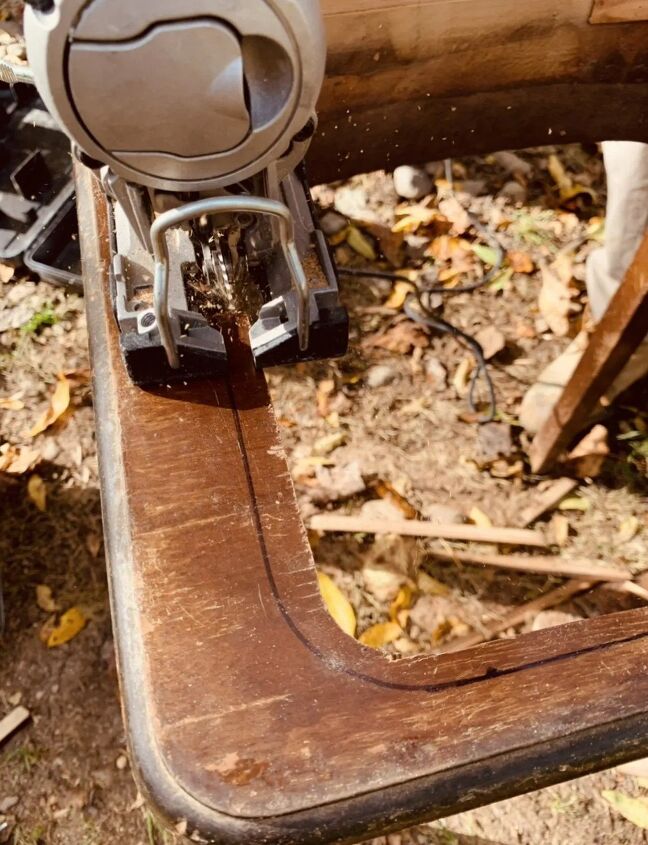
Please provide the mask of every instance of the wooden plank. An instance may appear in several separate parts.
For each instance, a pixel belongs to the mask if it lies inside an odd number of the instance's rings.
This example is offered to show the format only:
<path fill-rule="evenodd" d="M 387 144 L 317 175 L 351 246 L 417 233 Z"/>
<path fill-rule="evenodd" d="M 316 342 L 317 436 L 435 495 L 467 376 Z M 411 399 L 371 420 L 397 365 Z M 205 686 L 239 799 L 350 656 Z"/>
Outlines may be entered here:
<path fill-rule="evenodd" d="M 18 706 L 0 721 L 0 744 L 12 735 L 24 724 L 30 719 L 30 712 L 24 707 Z"/>
<path fill-rule="evenodd" d="M 434 818 L 644 755 L 648 750 L 648 674 L 645 669 L 648 640 L 648 611 L 632 611 L 474 648 L 458 654 L 393 661 L 345 636 L 326 614 L 319 595 L 313 563 L 263 377 L 251 367 L 249 351 L 232 335 L 230 378 L 144 392 L 130 385 L 119 356 L 117 330 L 107 295 L 109 262 L 106 209 L 96 180 L 81 170 L 77 186 L 92 357 L 110 590 L 121 684 L 134 769 L 142 789 L 164 816 L 224 845 L 351 842 Z"/>
<path fill-rule="evenodd" d="M 403 536 L 434 538 L 459 541 L 470 541 L 487 543 L 528 546 L 542 548 L 547 546 L 546 538 L 541 532 L 515 528 L 485 527 L 473 525 L 444 525 L 414 520 L 380 520 L 357 516 L 350 516 L 332 513 L 313 516 L 310 520 L 309 527 L 314 531 L 378 534 L 399 534 Z"/>
<path fill-rule="evenodd" d="M 648 321 L 648 236 L 647 234 L 622 284 L 590 339 L 589 344 L 578 366 L 547 421 L 534 439 L 530 452 L 532 468 L 536 472 L 546 472 L 585 425 L 596 405 L 646 336 Z"/>
<path fill-rule="evenodd" d="M 354 173 L 453 156 L 549 143 L 631 139 L 648 141 L 648 116 L 644 107 L 648 93 L 648 24 L 639 22 L 630 27 L 599 27 L 589 24 L 593 0 L 438 0 L 323 0 L 329 47 L 328 74 L 319 104 L 320 130 L 309 157 L 312 181 L 329 181 Z"/>
<path fill-rule="evenodd" d="M 595 0 L 590 23 L 595 24 L 620 23 L 643 21 L 648 21 L 648 0 Z"/>

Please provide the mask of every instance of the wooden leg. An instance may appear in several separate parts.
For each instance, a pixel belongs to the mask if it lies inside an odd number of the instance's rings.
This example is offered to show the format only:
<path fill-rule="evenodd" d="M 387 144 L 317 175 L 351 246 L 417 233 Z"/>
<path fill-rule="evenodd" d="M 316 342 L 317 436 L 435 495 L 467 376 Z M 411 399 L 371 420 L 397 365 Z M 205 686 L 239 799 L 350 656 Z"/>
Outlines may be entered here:
<path fill-rule="evenodd" d="M 648 333 L 648 237 L 647 233 L 621 286 L 591 338 L 586 352 L 551 415 L 534 440 L 531 450 L 531 463 L 533 471 L 541 473 L 550 469 L 562 452 L 583 427 L 597 403 L 611 385 Z"/>

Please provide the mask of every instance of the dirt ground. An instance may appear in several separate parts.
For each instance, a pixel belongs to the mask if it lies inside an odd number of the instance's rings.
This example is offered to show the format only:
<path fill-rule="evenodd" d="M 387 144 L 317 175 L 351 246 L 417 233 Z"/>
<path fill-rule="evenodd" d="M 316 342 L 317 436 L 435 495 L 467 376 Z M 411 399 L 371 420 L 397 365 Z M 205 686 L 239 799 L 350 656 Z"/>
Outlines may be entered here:
<path fill-rule="evenodd" d="M 443 315 L 470 333 L 494 327 L 505 340 L 490 362 L 500 408 L 495 427 L 511 444 L 491 457 L 465 398 L 465 377 L 472 357 L 451 336 L 412 330 L 390 282 L 344 278 L 342 290 L 352 318 L 352 348 L 346 359 L 273 371 L 269 377 L 304 518 L 325 510 L 385 517 L 417 514 L 435 520 L 513 525 L 542 482 L 527 467 L 528 441 L 516 422 L 520 399 L 539 371 L 588 320 L 583 281 L 585 258 L 600 241 L 605 192 L 601 161 L 596 150 L 571 147 L 554 151 L 578 190 L 568 200 L 551 172 L 550 150 L 524 152 L 522 174 L 495 157 L 454 162 L 454 198 L 499 239 L 508 255 L 503 272 L 483 290 L 447 300 Z M 105 580 L 97 470 L 82 298 L 17 274 L 5 273 L 0 298 L 0 440 L 14 464 L 0 476 L 0 568 L 4 586 L 6 628 L 0 643 L 0 717 L 22 703 L 33 719 L 0 749 L 0 843 L 97 845 L 170 843 L 177 838 L 160 830 L 139 796 L 131 778 L 120 712 Z M 358 634 L 397 619 L 399 635 L 379 643 L 398 655 L 437 650 L 558 584 L 560 580 L 440 562 L 433 543 L 312 534 L 316 565 L 333 579 L 353 608 Z M 604 415 L 610 453 L 594 477 L 582 478 L 566 507 L 542 519 L 558 554 L 624 566 L 641 573 L 647 562 L 646 477 L 648 415 L 645 384 L 634 389 Z M 607 788 L 645 796 L 641 781 L 610 771 L 375 841 L 375 845 L 559 845 L 632 845 L 646 841 L 646 833 L 613 811 L 600 793 Z M 396 240 L 389 235 L 395 223 L 416 213 L 415 202 L 400 210 L 388 175 L 374 174 L 316 192 L 321 205 L 347 215 L 344 220 L 325 214 L 341 266 L 420 267 L 425 250 L 436 250 L 436 266 L 447 284 L 484 275 L 488 268 L 488 241 L 467 223 L 464 233 L 456 205 Z M 567 256 L 573 296 L 566 334 L 553 332 L 538 305 L 544 267 L 554 267 Z M 505 635 L 639 605 L 637 599 L 597 589 Z M 45 644 L 62 611 L 78 607 L 88 623 L 69 643 L 53 649 Z M 33 437 L 28 432 L 48 406 L 63 373 L 70 391 L 70 405 L 55 424 Z M 431 169 L 438 186 L 431 206 L 439 211 L 446 189 L 442 169 Z"/>

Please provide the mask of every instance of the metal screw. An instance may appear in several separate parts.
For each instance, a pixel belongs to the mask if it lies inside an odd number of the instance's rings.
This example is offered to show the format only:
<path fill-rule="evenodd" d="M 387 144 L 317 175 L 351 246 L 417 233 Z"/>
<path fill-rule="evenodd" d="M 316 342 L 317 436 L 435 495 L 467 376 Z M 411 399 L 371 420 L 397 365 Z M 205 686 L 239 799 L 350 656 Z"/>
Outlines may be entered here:
<path fill-rule="evenodd" d="M 141 324 L 142 328 L 148 328 L 152 327 L 155 323 L 156 319 L 154 313 L 148 311 L 141 319 Z"/>

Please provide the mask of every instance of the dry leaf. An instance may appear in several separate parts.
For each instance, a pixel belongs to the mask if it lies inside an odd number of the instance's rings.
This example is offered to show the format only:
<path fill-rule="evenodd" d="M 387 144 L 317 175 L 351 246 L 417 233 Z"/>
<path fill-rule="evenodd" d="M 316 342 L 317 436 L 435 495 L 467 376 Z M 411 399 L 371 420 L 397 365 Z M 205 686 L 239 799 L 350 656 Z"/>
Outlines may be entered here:
<path fill-rule="evenodd" d="M 571 284 L 571 271 L 566 281 L 565 272 L 566 266 L 563 259 L 555 261 L 551 266 L 543 265 L 542 270 L 542 286 L 539 297 L 539 308 L 541 313 L 552 332 L 558 336 L 565 336 L 569 333 L 570 325 L 570 315 L 581 311 L 581 306 L 573 301 L 578 294 L 578 289 Z"/>
<path fill-rule="evenodd" d="M 40 460 L 40 451 L 31 449 L 14 447 L 4 443 L 0 448 L 0 472 L 5 472 L 11 475 L 22 475 L 34 467 Z"/>
<path fill-rule="evenodd" d="M 13 277 L 15 272 L 14 268 L 4 264 L 0 263 L 0 283 L 8 283 Z"/>
<path fill-rule="evenodd" d="M 347 231 L 346 242 L 353 250 L 364 258 L 369 261 L 376 261 L 377 255 L 374 246 L 367 236 L 356 227 L 350 224 Z"/>
<path fill-rule="evenodd" d="M 415 292 L 416 288 L 412 283 L 405 281 L 398 281 L 394 286 L 391 294 L 384 304 L 386 308 L 397 310 L 401 310 L 409 295 Z"/>
<path fill-rule="evenodd" d="M 566 546 L 568 542 L 570 529 L 569 519 L 562 514 L 555 513 L 552 517 L 550 525 L 551 530 L 555 544 L 562 548 Z"/>
<path fill-rule="evenodd" d="M 25 406 L 21 399 L 21 394 L 17 394 L 12 397 L 4 398 L 0 398 L 0 410 L 9 411 L 18 411 L 23 410 Z"/>
<path fill-rule="evenodd" d="M 402 250 L 404 242 L 404 237 L 403 233 L 393 231 L 387 226 L 381 224 L 380 223 L 363 223 L 363 228 L 373 237 L 378 241 L 382 253 L 387 260 L 392 266 L 397 268 L 401 266 L 403 262 Z"/>
<path fill-rule="evenodd" d="M 318 415 L 321 417 L 325 418 L 329 415 L 330 411 L 329 405 L 330 399 L 335 390 L 335 381 L 332 379 L 327 379 L 319 382 L 317 386 L 317 394 L 316 392 Z"/>
<path fill-rule="evenodd" d="M 360 643 L 371 648 L 380 648 L 393 642 L 403 634 L 401 627 L 398 623 L 392 621 L 374 625 L 362 633 L 359 639 Z"/>
<path fill-rule="evenodd" d="M 453 386 L 459 398 L 464 398 L 468 394 L 471 377 L 472 372 L 474 368 L 474 363 L 473 359 L 468 357 L 463 359 L 458 367 L 452 380 Z"/>
<path fill-rule="evenodd" d="M 535 268 L 532 258 L 527 253 L 519 251 L 510 251 L 507 256 L 510 265 L 514 272 L 524 274 L 529 274 L 533 272 Z"/>
<path fill-rule="evenodd" d="M 635 516 L 631 516 L 624 520 L 623 520 L 619 528 L 617 538 L 617 542 L 621 544 L 628 542 L 636 536 L 640 529 L 640 524 L 639 519 Z"/>
<path fill-rule="evenodd" d="M 560 511 L 575 511 L 586 512 L 590 510 L 591 506 L 590 500 L 579 497 L 569 497 L 562 500 L 557 506 Z"/>
<path fill-rule="evenodd" d="M 32 475 L 29 480 L 27 486 L 27 493 L 29 498 L 32 502 L 41 512 L 45 512 L 47 505 L 47 489 L 44 481 L 39 475 Z"/>
<path fill-rule="evenodd" d="M 318 456 L 326 456 L 341 446 L 346 442 L 346 433 L 339 431 L 328 435 L 324 436 L 315 441 L 313 448 L 313 455 Z"/>
<path fill-rule="evenodd" d="M 385 332 L 381 332 L 367 337 L 361 345 L 365 348 L 382 348 L 403 355 L 409 354 L 413 348 L 427 348 L 429 344 L 429 337 L 422 327 L 411 321 L 406 320 L 398 323 Z"/>
<path fill-rule="evenodd" d="M 78 635 L 88 622 L 83 612 L 75 606 L 62 615 L 58 626 L 53 629 L 50 634 L 47 641 L 47 646 L 51 648 L 60 646 L 68 642 Z"/>
<path fill-rule="evenodd" d="M 422 569 L 417 575 L 417 587 L 422 593 L 433 596 L 446 596 L 451 592 L 449 587 L 431 576 Z"/>
<path fill-rule="evenodd" d="M 48 613 L 56 613 L 59 609 L 58 604 L 54 601 L 51 588 L 46 585 L 38 585 L 36 588 L 36 601 L 39 608 Z"/>
<path fill-rule="evenodd" d="M 399 591 L 389 608 L 389 614 L 391 622 L 399 622 L 399 614 L 403 611 L 408 611 L 411 605 L 413 594 L 412 588 L 408 585 L 404 585 Z"/>
<path fill-rule="evenodd" d="M 322 598 L 328 612 L 333 619 L 345 634 L 354 638 L 356 627 L 356 619 L 354 610 L 350 603 L 330 577 L 321 571 L 317 573 L 319 587 Z"/>
<path fill-rule="evenodd" d="M 490 518 L 479 508 L 475 506 L 469 511 L 468 517 L 471 522 L 476 525 L 483 528 L 491 528 L 493 524 Z"/>
<path fill-rule="evenodd" d="M 481 345 L 485 359 L 489 360 L 494 357 L 506 347 L 506 339 L 503 333 L 493 326 L 488 326 L 478 332 L 475 336 L 475 340 Z"/>
<path fill-rule="evenodd" d="M 567 461 L 574 474 L 580 478 L 593 478 L 598 476 L 602 470 L 606 458 L 610 452 L 608 444 L 608 431 L 603 425 L 597 425 L 590 431 L 568 455 Z"/>
<path fill-rule="evenodd" d="M 429 226 L 440 217 L 439 213 L 435 208 L 422 205 L 416 205 L 412 206 L 400 206 L 396 211 L 396 216 L 400 218 L 392 228 L 393 234 L 413 234 L 422 226 Z"/>
<path fill-rule="evenodd" d="M 438 202 L 439 211 L 453 224 L 452 232 L 457 235 L 463 235 L 471 226 L 471 222 L 470 215 L 458 200 L 454 197 L 449 197 Z"/>
<path fill-rule="evenodd" d="M 46 430 L 58 420 L 65 412 L 69 406 L 70 400 L 70 383 L 64 374 L 61 373 L 58 377 L 57 384 L 49 406 L 29 432 L 29 437 L 34 437 L 40 434 Z"/>
<path fill-rule="evenodd" d="M 648 800 L 640 798 L 633 798 L 619 791 L 611 790 L 604 790 L 600 793 L 606 801 L 626 819 L 636 826 L 642 829 L 648 830 Z"/>
<path fill-rule="evenodd" d="M 418 516 L 418 512 L 405 497 L 401 494 L 388 482 L 379 479 L 370 483 L 370 488 L 382 499 L 388 501 L 395 506 L 404 515 L 406 519 L 413 519 Z"/>

